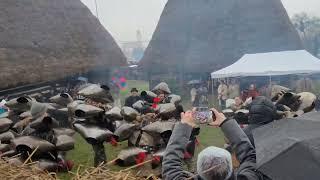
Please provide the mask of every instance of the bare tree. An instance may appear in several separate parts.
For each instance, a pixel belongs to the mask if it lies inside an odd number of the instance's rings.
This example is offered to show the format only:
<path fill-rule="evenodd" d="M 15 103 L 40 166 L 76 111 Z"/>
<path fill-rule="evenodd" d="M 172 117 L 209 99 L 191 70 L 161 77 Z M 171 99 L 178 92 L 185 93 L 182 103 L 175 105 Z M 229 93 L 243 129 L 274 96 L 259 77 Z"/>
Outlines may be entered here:
<path fill-rule="evenodd" d="M 294 25 L 300 34 L 301 37 L 308 51 L 312 53 L 314 55 L 320 57 L 320 17 L 311 16 L 306 13 L 301 13 L 297 14 L 292 17 L 292 21 Z"/>

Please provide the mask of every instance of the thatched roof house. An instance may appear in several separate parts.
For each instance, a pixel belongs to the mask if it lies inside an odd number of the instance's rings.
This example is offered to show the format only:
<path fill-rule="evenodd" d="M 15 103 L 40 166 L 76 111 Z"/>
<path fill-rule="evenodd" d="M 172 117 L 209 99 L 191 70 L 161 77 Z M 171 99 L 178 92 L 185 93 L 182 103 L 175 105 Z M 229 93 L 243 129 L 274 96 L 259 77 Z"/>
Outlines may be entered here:
<path fill-rule="evenodd" d="M 214 71 L 231 64 L 247 53 L 254 53 L 275 51 L 303 49 L 302 43 L 285 10 L 280 0 L 214 0 L 169 0 L 165 7 L 155 32 L 151 41 L 140 64 L 142 68 L 149 71 L 163 73 L 168 71 L 173 72 L 186 72 L 190 73 L 194 72 L 206 73 Z"/>
<path fill-rule="evenodd" d="M 88 71 L 95 67 L 107 67 L 123 65 L 126 63 L 126 59 L 114 40 L 90 11 L 80 0 L 25 0 L 21 1 L 13 0 L 0 0 L 0 89 L 9 86 L 13 86 L 19 83 L 27 83 L 52 80 L 61 78 L 71 74 Z"/>

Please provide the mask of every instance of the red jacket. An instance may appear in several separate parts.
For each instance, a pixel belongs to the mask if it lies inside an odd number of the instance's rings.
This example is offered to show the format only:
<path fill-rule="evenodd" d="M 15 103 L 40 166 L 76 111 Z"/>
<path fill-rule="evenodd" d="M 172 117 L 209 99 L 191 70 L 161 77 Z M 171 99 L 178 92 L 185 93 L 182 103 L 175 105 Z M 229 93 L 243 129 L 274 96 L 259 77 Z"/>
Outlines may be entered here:
<path fill-rule="evenodd" d="M 250 97 L 254 98 L 260 95 L 258 91 L 256 90 L 249 90 L 248 93 L 248 97 Z"/>

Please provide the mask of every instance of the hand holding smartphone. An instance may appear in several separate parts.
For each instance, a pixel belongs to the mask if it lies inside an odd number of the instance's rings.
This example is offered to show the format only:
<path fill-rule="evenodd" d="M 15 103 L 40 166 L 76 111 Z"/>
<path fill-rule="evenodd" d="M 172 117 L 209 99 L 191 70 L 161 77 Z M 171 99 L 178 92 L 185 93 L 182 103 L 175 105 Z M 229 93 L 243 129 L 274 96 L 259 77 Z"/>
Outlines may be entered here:
<path fill-rule="evenodd" d="M 193 115 L 196 123 L 199 124 L 208 124 L 212 123 L 215 119 L 215 113 L 212 111 L 207 107 L 197 107 L 195 110 Z"/>

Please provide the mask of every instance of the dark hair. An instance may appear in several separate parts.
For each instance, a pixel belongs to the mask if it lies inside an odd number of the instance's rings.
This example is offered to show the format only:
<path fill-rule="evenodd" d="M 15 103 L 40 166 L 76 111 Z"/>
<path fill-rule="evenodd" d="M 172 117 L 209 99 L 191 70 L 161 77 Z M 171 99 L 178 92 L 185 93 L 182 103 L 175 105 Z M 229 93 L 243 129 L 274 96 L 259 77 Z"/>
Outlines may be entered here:
<path fill-rule="evenodd" d="M 133 88 L 132 87 L 131 92 L 137 92 L 139 91 L 135 88 Z"/>
<path fill-rule="evenodd" d="M 142 91 L 140 95 L 143 96 L 147 96 L 147 92 L 146 91 Z"/>
<path fill-rule="evenodd" d="M 110 91 L 110 87 L 106 85 L 101 85 L 100 87 L 106 91 Z"/>

